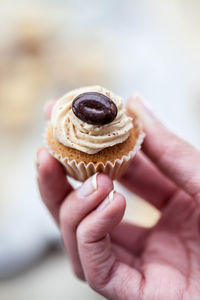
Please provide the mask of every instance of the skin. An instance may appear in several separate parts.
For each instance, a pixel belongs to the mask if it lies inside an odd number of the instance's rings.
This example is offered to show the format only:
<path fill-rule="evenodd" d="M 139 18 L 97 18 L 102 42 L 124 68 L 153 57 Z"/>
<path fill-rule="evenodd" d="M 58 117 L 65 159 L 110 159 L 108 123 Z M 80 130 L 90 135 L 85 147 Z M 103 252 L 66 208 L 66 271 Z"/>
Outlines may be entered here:
<path fill-rule="evenodd" d="M 153 205 L 161 211 L 161 217 L 159 221 L 154 227 L 149 229 L 122 222 L 126 204 L 124 196 L 115 192 L 112 201 L 108 201 L 108 195 L 113 188 L 113 182 L 105 175 L 97 174 L 97 188 L 87 196 L 80 198 L 81 190 L 73 190 L 66 178 L 65 170 L 44 148 L 40 148 L 37 154 L 38 183 L 42 199 L 57 223 L 60 229 L 65 247 L 75 273 L 78 278 L 85 280 L 96 291 L 108 299 L 120 300 L 131 299 L 160 299 L 165 300 L 200 299 L 200 168 L 200 152 L 186 142 L 176 136 L 163 125 L 144 104 L 138 95 L 128 100 L 127 109 L 130 115 L 135 112 L 139 115 L 143 122 L 146 135 L 142 150 L 134 158 L 126 172 L 120 180 L 123 185 Z M 47 117 L 50 118 L 53 101 L 45 108 Z M 83 185 L 91 185 L 91 177 Z"/>

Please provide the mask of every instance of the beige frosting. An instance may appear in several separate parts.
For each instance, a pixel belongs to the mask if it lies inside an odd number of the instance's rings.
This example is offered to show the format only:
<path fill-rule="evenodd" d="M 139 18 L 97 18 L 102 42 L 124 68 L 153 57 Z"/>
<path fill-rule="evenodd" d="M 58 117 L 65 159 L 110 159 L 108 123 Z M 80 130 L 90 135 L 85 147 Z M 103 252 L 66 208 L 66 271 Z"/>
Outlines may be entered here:
<path fill-rule="evenodd" d="M 99 86 L 91 86 L 74 90 L 64 95 L 61 99 L 57 101 L 53 109 L 52 114 L 51 123 L 52 121 L 53 132 L 54 138 L 59 142 L 68 147 L 76 149 L 89 154 L 94 154 L 100 151 L 105 148 L 110 147 L 123 142 L 128 138 L 130 129 L 133 127 L 132 118 L 128 117 L 125 112 L 123 105 L 123 101 L 120 97 L 116 95 L 104 88 Z M 118 112 L 116 118 L 110 123 L 102 126 L 96 125 L 92 125 L 85 122 L 76 117 L 72 110 L 72 103 L 75 98 L 79 95 L 86 92 L 98 92 L 103 94 L 109 97 L 116 104 Z"/>

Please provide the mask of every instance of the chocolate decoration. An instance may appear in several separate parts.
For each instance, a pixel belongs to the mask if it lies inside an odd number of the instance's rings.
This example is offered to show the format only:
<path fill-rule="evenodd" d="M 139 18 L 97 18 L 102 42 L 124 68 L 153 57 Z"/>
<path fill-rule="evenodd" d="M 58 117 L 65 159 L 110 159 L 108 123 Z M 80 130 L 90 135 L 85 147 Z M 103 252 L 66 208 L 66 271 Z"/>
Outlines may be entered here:
<path fill-rule="evenodd" d="M 117 108 L 114 102 L 108 97 L 103 94 L 96 92 L 87 92 L 77 96 L 73 101 L 72 105 L 72 109 L 75 115 L 81 120 L 87 123 L 95 125 L 104 125 L 109 123 L 113 121 L 115 118 L 117 114 Z"/>

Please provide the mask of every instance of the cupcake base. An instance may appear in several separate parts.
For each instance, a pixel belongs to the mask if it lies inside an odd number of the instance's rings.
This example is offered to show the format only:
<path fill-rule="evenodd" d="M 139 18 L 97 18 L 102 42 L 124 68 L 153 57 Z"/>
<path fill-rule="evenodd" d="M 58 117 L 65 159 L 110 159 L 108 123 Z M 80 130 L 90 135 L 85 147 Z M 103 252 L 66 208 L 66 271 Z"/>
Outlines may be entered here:
<path fill-rule="evenodd" d="M 106 148 L 99 152 L 95 154 L 88 154 L 75 149 L 70 148 L 63 145 L 56 140 L 53 136 L 53 129 L 51 125 L 48 125 L 45 138 L 49 152 L 66 167 L 68 175 L 75 179 L 80 181 L 84 181 L 91 176 L 97 172 L 105 173 L 111 177 L 111 179 L 116 179 L 120 177 L 127 167 L 129 162 L 140 148 L 145 135 L 142 131 L 140 125 L 135 122 L 134 127 L 130 130 L 130 134 L 128 138 L 125 142 Z"/>

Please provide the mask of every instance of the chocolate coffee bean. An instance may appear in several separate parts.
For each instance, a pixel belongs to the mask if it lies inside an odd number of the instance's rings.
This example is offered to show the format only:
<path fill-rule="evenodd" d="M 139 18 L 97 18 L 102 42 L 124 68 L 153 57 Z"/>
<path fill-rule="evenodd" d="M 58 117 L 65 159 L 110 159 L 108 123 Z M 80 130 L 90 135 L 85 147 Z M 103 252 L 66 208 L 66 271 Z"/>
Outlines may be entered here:
<path fill-rule="evenodd" d="M 81 120 L 87 123 L 95 125 L 104 125 L 109 123 L 113 121 L 115 118 L 117 114 L 117 108 L 114 102 L 108 97 L 103 94 L 96 92 L 87 92 L 77 96 L 73 101 L 72 105 L 72 109 L 75 115 Z"/>

